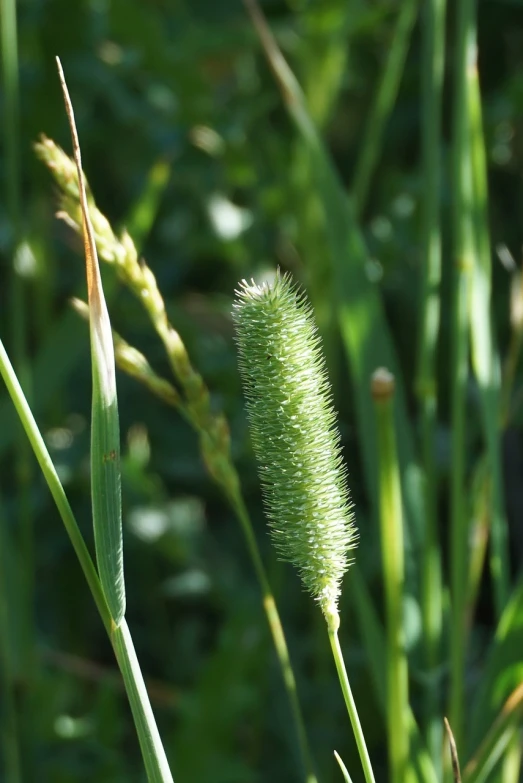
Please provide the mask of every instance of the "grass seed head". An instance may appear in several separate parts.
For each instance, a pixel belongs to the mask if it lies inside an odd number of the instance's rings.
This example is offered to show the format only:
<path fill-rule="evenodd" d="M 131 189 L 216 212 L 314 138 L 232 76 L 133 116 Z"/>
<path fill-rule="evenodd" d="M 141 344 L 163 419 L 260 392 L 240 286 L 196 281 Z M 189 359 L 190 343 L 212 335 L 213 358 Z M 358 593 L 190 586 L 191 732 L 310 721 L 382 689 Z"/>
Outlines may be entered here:
<path fill-rule="evenodd" d="M 341 580 L 349 565 L 348 552 L 355 547 L 357 540 L 329 381 L 311 306 L 287 275 L 277 274 L 273 282 L 261 284 L 242 282 L 238 291 L 233 310 L 241 373 L 253 446 L 258 464 L 265 505 L 275 546 L 282 557 L 297 567 L 306 589 L 319 603 L 327 618 L 336 614 Z"/>

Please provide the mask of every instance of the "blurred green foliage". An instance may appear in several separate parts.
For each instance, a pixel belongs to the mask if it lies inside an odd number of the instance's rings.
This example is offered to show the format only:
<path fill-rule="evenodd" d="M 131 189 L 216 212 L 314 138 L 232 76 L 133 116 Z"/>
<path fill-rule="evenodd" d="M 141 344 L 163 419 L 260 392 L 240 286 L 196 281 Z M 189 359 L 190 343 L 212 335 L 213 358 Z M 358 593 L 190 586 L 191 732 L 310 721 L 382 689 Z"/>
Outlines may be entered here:
<path fill-rule="evenodd" d="M 30 400 L 87 541 L 92 545 L 88 459 L 91 392 L 88 329 L 69 308 L 68 297 L 86 293 L 80 242 L 53 217 L 56 203 L 49 175 L 33 154 L 32 145 L 42 131 L 69 150 L 69 134 L 53 57 L 60 55 L 73 99 L 86 172 L 99 207 L 115 226 L 126 226 L 157 277 L 172 322 L 231 425 L 234 456 L 283 617 L 320 781 L 340 780 L 334 747 L 352 770 L 356 756 L 319 615 L 302 594 L 295 574 L 276 560 L 268 544 L 240 394 L 230 314 L 236 281 L 280 264 L 306 283 L 313 303 L 317 294 L 361 539 L 357 563 L 381 607 L 380 557 L 363 474 L 358 423 L 340 338 L 330 330 L 325 298 L 327 244 L 301 143 L 289 119 L 250 22 L 239 0 L 18 0 L 21 127 L 22 237 L 16 268 L 23 280 L 32 371 Z M 181 418 L 129 378 L 118 375 L 122 439 L 125 558 L 129 622 L 176 781 L 194 783 L 302 780 L 288 707 L 244 542 L 232 513 L 204 470 L 195 434 Z M 13 466 L 15 413 L 3 392 L 0 396 L 2 563 L 14 632 L 10 638 L 21 716 L 24 781 L 141 781 L 144 775 L 130 714 L 103 628 L 42 479 L 31 482 L 29 501 L 34 521 L 34 647 L 27 643 L 24 567 L 17 526 L 19 503 Z M 392 0 L 268 0 L 262 5 L 283 51 L 298 78 L 344 184 L 352 181 L 364 139 L 365 121 L 382 72 L 400 2 Z M 366 273 L 382 294 L 404 377 L 409 411 L 416 427 L 414 388 L 420 269 L 420 201 L 424 186 L 420 173 L 420 29 L 415 25 L 398 96 L 386 127 L 361 224 L 371 256 Z M 521 263 L 523 194 L 523 5 L 515 0 L 478 1 L 480 71 L 489 172 L 495 326 L 502 359 L 508 347 L 511 265 Z M 345 583 L 341 638 L 377 779 L 386 780 L 385 728 L 351 605 L 351 573 Z M 449 232 L 453 195 L 446 165 L 443 174 L 444 265 L 438 375 L 441 392 L 437 431 L 441 541 L 446 542 L 449 459 Z M 523 564 L 523 451 L 521 405 L 503 437 L 507 504 L 514 578 Z M 112 269 L 102 269 L 113 325 L 166 376 L 168 364 L 139 306 L 116 281 Z M 471 692 L 480 679 L 494 625 L 491 593 L 484 577 L 465 686 Z M 0 198 L 0 331 L 9 349 L 12 227 L 5 200 Z M 481 456 L 477 391 L 469 388 L 468 471 Z M 415 710 L 424 674 L 413 659 L 412 705 Z M 0 155 L 0 193 L 5 191 L 7 160 Z M 450 123 L 448 103 L 444 107 L 445 140 Z M 442 666 L 440 685 L 445 692 L 448 671 Z"/>

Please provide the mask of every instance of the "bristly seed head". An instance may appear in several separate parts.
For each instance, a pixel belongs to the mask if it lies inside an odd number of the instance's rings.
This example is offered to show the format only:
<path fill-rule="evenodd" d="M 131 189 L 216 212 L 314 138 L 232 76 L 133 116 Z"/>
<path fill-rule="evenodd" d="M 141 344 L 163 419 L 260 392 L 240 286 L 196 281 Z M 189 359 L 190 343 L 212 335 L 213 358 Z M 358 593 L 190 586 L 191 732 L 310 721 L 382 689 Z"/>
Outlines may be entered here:
<path fill-rule="evenodd" d="M 298 568 L 305 587 L 318 602 L 327 618 L 336 614 L 341 580 L 349 565 L 348 551 L 356 546 L 357 539 L 329 382 L 311 306 L 289 277 L 278 273 L 272 283 L 241 282 L 233 309 L 241 372 L 253 447 L 257 459 L 265 504 L 273 540 L 280 555 Z"/>

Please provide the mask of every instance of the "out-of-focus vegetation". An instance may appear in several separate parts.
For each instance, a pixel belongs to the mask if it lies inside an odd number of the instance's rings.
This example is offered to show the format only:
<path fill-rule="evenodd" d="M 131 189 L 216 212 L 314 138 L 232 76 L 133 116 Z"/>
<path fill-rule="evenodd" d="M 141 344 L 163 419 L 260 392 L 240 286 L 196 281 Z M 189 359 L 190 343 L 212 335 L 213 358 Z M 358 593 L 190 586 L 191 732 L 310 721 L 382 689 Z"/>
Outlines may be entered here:
<path fill-rule="evenodd" d="M 462 767 L 481 749 L 496 760 L 486 781 L 518 783 L 520 747 L 513 717 L 522 704 L 514 689 L 523 681 L 523 598 L 518 584 L 523 562 L 520 262 L 522 235 L 523 6 L 516 0 L 456 0 L 447 7 L 444 83 L 440 153 L 433 148 L 440 180 L 442 271 L 436 362 L 437 409 L 425 456 L 427 399 L 418 377 L 427 188 L 433 187 L 421 158 L 428 134 L 424 56 L 430 3 L 386 0 L 267 0 L 261 6 L 304 95 L 303 106 L 290 87 L 280 90 L 246 10 L 238 0 L 179 2 L 131 0 L 18 0 L 16 39 L 8 0 L 1 3 L 3 83 L 0 118 L 5 133 L 0 160 L 0 336 L 9 351 L 84 534 L 93 548 L 89 473 L 90 369 L 88 328 L 69 305 L 70 296 L 86 296 L 81 243 L 69 226 L 54 219 L 59 193 L 32 147 L 42 133 L 69 151 L 69 134 L 54 58 L 60 55 L 74 103 L 86 174 L 98 206 L 116 231 L 125 228 L 156 277 L 171 320 L 210 391 L 212 411 L 225 413 L 231 429 L 233 457 L 285 628 L 319 781 L 342 779 L 332 751 L 338 750 L 356 783 L 358 760 L 318 611 L 304 595 L 294 572 L 277 561 L 269 545 L 242 404 L 230 312 L 237 281 L 282 266 L 306 285 L 323 336 L 360 534 L 357 562 L 344 581 L 340 638 L 377 780 L 388 780 L 383 653 L 371 619 L 384 620 L 375 434 L 370 389 L 370 372 L 385 361 L 396 374 L 398 435 L 407 526 L 405 627 L 409 655 L 411 707 L 434 758 L 442 738 L 438 716 L 452 706 Z M 204 465 L 197 436 L 186 420 L 130 377 L 118 374 L 122 458 L 127 615 L 175 780 L 193 783 L 304 780 L 295 730 L 247 548 L 233 511 Z M 22 781 L 136 781 L 145 779 L 132 720 L 109 643 L 53 504 L 26 446 L 9 398 L 0 395 L 0 590 L 2 779 L 10 780 L 20 762 Z M 479 342 L 469 368 L 469 342 L 490 319 L 467 289 L 463 302 L 466 325 L 457 331 L 455 259 L 468 205 L 458 177 L 472 148 L 474 172 L 481 174 L 481 151 L 486 153 L 494 342 L 485 386 Z M 101 269 L 113 327 L 169 379 L 170 365 L 143 309 L 108 265 Z M 460 9 L 476 11 L 484 143 L 471 140 L 473 85 L 460 97 Z M 427 514 L 422 473 L 427 466 L 443 581 L 441 643 L 428 650 L 424 600 L 439 602 L 427 585 Z M 473 256 L 485 251 L 481 187 L 474 175 Z M 463 580 L 457 624 L 448 589 Z M 460 376 L 453 358 L 460 334 L 466 350 Z M 482 553 L 493 520 L 493 558 Z M 465 150 L 460 144 L 459 109 L 465 111 Z M 460 411 L 466 411 L 463 437 L 455 435 Z M 464 675 L 456 642 L 463 631 Z M 493 724 L 512 693 L 501 723 Z M 496 390 L 496 365 L 504 382 Z M 502 746 L 509 760 L 493 753 Z"/>

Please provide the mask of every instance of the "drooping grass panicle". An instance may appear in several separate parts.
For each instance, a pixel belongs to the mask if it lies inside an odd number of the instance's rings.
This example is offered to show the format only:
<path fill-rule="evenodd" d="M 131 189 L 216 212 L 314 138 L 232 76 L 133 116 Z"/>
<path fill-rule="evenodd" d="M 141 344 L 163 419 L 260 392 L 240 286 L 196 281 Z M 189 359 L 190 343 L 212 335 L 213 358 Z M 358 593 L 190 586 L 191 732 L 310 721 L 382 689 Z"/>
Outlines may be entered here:
<path fill-rule="evenodd" d="M 244 387 L 253 448 L 258 462 L 263 494 L 273 540 L 280 555 L 298 568 L 305 587 L 318 602 L 327 618 L 336 614 L 341 580 L 349 564 L 348 551 L 356 545 L 356 534 L 330 387 L 317 329 L 310 304 L 288 276 L 278 272 L 273 282 L 260 284 L 243 282 L 238 290 L 233 312 L 239 355 L 239 365 Z"/>

